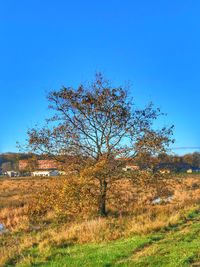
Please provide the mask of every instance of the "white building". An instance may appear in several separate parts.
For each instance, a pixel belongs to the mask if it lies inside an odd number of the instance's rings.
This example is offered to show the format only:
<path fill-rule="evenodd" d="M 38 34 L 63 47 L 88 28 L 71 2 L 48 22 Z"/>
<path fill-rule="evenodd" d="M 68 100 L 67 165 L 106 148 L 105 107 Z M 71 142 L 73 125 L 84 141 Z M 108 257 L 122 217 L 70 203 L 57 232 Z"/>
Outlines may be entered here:
<path fill-rule="evenodd" d="M 38 176 L 48 177 L 53 176 L 57 176 L 59 175 L 59 171 L 55 170 L 38 170 L 40 171 L 36 171 L 32 172 L 32 176 L 35 176 L 33 177 Z"/>
<path fill-rule="evenodd" d="M 139 170 L 139 166 L 135 165 L 126 165 L 126 167 L 121 170 L 126 171 L 138 171 Z"/>
<path fill-rule="evenodd" d="M 170 174 L 172 172 L 168 169 L 162 169 L 158 171 L 162 174 Z"/>
<path fill-rule="evenodd" d="M 187 172 L 188 173 L 190 174 L 194 172 L 193 171 L 192 169 L 188 169 Z"/>
<path fill-rule="evenodd" d="M 15 171 L 7 171 L 5 174 L 10 177 L 15 177 L 19 176 L 19 173 Z"/>

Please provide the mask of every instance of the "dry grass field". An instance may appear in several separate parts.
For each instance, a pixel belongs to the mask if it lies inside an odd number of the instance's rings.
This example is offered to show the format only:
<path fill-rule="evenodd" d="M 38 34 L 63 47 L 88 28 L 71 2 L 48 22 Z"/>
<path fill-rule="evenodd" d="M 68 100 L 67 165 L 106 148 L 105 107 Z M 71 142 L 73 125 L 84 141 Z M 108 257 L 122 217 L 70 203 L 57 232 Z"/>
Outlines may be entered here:
<path fill-rule="evenodd" d="M 27 217 L 27 205 L 32 199 L 33 194 L 40 188 L 45 185 L 48 181 L 48 179 L 40 178 L 23 177 L 24 178 L 1 178 L 0 181 L 0 223 L 4 224 L 8 230 L 13 230 L 18 229 L 25 223 L 26 225 Z"/>
<path fill-rule="evenodd" d="M 177 180 L 173 200 L 169 204 L 151 205 L 138 208 L 132 215 L 120 216 L 119 217 L 109 216 L 106 218 L 96 218 L 72 222 L 56 221 L 51 211 L 42 218 L 40 222 L 35 223 L 30 218 L 28 214 L 28 206 L 31 202 L 35 192 L 50 182 L 53 178 L 31 178 L 33 177 L 10 179 L 11 178 L 0 179 L 0 223 L 4 225 L 7 231 L 0 235 L 0 266 L 63 266 L 63 257 L 68 264 L 64 266 L 191 266 L 189 265 L 155 265 L 155 261 L 139 265 L 132 265 L 130 255 L 126 255 L 127 251 L 133 251 L 134 249 L 140 251 L 142 246 L 146 247 L 150 243 L 160 241 L 160 236 L 157 241 L 157 235 L 171 235 L 169 232 L 177 227 L 183 227 L 187 232 L 191 229 L 184 226 L 184 224 L 191 225 L 194 216 L 198 222 L 198 215 L 200 199 L 200 175 L 180 175 L 174 178 Z M 73 251 L 82 252 L 85 258 L 81 260 L 76 258 L 72 261 L 70 257 L 66 259 L 69 247 Z M 94 260 L 90 262 L 91 254 L 91 249 L 96 249 L 98 253 L 99 261 Z M 107 259 L 102 250 L 103 244 L 107 244 L 106 249 L 110 250 L 109 254 L 114 256 Z M 115 245 L 122 253 L 115 255 L 116 249 L 110 249 Z M 137 252 L 137 257 L 147 256 L 144 250 L 144 254 Z M 118 259 L 129 257 L 126 259 L 120 260 L 115 264 L 115 257 Z M 103 261 L 104 257 L 106 261 L 114 263 L 108 265 Z M 147 251 L 148 256 L 152 252 Z M 84 259 L 85 264 L 81 263 Z"/>

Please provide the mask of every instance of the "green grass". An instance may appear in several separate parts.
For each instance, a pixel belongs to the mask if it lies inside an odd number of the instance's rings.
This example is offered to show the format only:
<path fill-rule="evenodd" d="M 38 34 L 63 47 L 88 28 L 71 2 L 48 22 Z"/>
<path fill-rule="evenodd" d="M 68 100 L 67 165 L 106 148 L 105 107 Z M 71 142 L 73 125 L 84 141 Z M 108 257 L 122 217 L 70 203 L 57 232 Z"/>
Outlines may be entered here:
<path fill-rule="evenodd" d="M 178 231 L 166 235 L 165 238 L 158 242 L 156 242 L 151 245 L 138 253 L 134 254 L 130 257 L 124 261 L 115 266 L 132 266 L 137 267 L 146 266 L 159 267 L 163 266 L 174 267 L 181 267 L 192 266 L 192 264 L 199 260 L 200 252 L 200 246 L 199 248 L 200 240 L 200 223 L 189 226 Z"/>
<path fill-rule="evenodd" d="M 141 238 L 140 236 L 136 236 L 130 239 L 120 240 L 116 241 L 102 244 L 93 244 L 79 245 L 71 246 L 63 248 L 52 248 L 48 257 L 47 255 L 45 260 L 37 256 L 37 252 L 32 249 L 31 253 L 33 257 L 35 252 L 35 258 L 33 261 L 32 266 L 47 266 L 49 267 L 58 266 L 62 267 L 65 266 L 69 267 L 74 266 L 89 266 L 93 267 L 108 266 L 112 266 L 119 260 L 125 259 L 130 256 L 131 256 L 134 250 L 141 249 L 152 242 L 154 238 L 146 237 Z M 30 266 L 30 264 L 23 264 L 16 265 L 21 267 Z M 50 252 L 48 250 L 47 254 Z M 44 261 L 48 261 L 45 263 Z"/>
<path fill-rule="evenodd" d="M 105 267 L 112 266 L 123 267 L 127 266 L 132 267 L 163 267 L 161 266 L 174 267 L 199 266 L 198 262 L 200 262 L 200 215 L 196 210 L 187 214 L 187 218 L 171 228 L 164 229 L 158 233 L 142 236 L 135 236 L 128 239 L 118 240 L 106 243 L 98 244 L 73 245 L 65 244 L 61 247 L 51 247 L 42 253 L 39 253 L 39 249 L 37 246 L 24 252 L 20 262 L 17 264 L 11 263 L 5 266 L 11 266 L 26 267 L 30 266 L 59 267 L 80 267 Z"/>

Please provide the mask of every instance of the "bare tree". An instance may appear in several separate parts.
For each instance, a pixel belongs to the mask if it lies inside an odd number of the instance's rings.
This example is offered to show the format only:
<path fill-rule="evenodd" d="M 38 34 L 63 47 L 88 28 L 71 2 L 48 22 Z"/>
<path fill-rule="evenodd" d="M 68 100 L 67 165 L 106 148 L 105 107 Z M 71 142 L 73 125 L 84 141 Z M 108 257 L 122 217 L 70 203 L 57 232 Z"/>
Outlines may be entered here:
<path fill-rule="evenodd" d="M 32 129 L 28 131 L 29 140 L 29 145 L 34 151 L 54 156 L 60 159 L 64 159 L 63 155 L 79 158 L 85 161 L 83 165 L 90 169 L 93 167 L 99 171 L 94 171 L 93 177 L 99 184 L 99 211 L 101 215 L 106 215 L 106 208 L 107 188 L 113 176 L 119 178 L 124 176 L 119 174 L 120 159 L 130 159 L 135 157 L 140 153 L 147 153 L 154 155 L 165 152 L 171 142 L 173 141 L 172 136 L 173 127 L 164 127 L 159 130 L 154 129 L 154 122 L 158 117 L 163 115 L 159 109 L 154 107 L 152 102 L 143 109 L 137 109 L 134 104 L 134 101 L 128 97 L 127 91 L 122 87 L 113 87 L 109 81 L 105 80 L 101 73 L 97 73 L 94 81 L 86 85 L 81 85 L 76 89 L 69 87 L 64 87 L 58 91 L 53 91 L 48 94 L 49 108 L 55 112 L 54 116 L 47 120 L 47 125 L 41 129 Z"/>

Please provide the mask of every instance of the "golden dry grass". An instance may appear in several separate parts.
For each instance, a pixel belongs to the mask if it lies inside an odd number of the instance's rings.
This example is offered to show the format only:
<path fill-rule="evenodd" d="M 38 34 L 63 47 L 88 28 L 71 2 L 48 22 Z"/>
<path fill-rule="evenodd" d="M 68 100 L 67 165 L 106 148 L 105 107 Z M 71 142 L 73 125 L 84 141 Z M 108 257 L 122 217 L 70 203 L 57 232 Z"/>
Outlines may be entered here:
<path fill-rule="evenodd" d="M 49 247 L 56 246 L 65 246 L 66 244 L 85 243 L 91 242 L 96 243 L 113 240 L 137 234 L 147 234 L 152 232 L 156 232 L 166 227 L 175 225 L 187 215 L 188 211 L 199 209 L 200 195 L 200 176 L 191 176 L 179 178 L 174 189 L 174 198 L 171 203 L 163 205 L 157 205 L 139 206 L 133 211 L 131 215 L 121 216 L 116 217 L 112 216 L 105 218 L 96 218 L 89 220 L 69 222 L 55 223 L 54 214 L 50 210 L 43 219 L 47 224 L 32 225 L 29 220 L 27 206 L 32 199 L 35 192 L 43 186 L 47 184 L 51 178 L 41 179 L 36 178 L 10 179 L 0 180 L 0 223 L 3 223 L 9 231 L 4 235 L 0 235 L 0 266 L 4 266 L 10 260 L 15 259 L 17 262 L 17 257 L 25 250 L 35 245 L 37 245 L 41 253 L 48 250 Z"/>
<path fill-rule="evenodd" d="M 48 179 L 42 179 L 27 177 L 29 178 L 5 179 L 0 179 L 0 223 L 4 224 L 8 230 L 18 230 L 23 227 L 27 225 L 28 220 L 27 213 L 27 206 L 31 201 L 34 194 L 42 187 L 47 183 L 48 183 Z"/>

